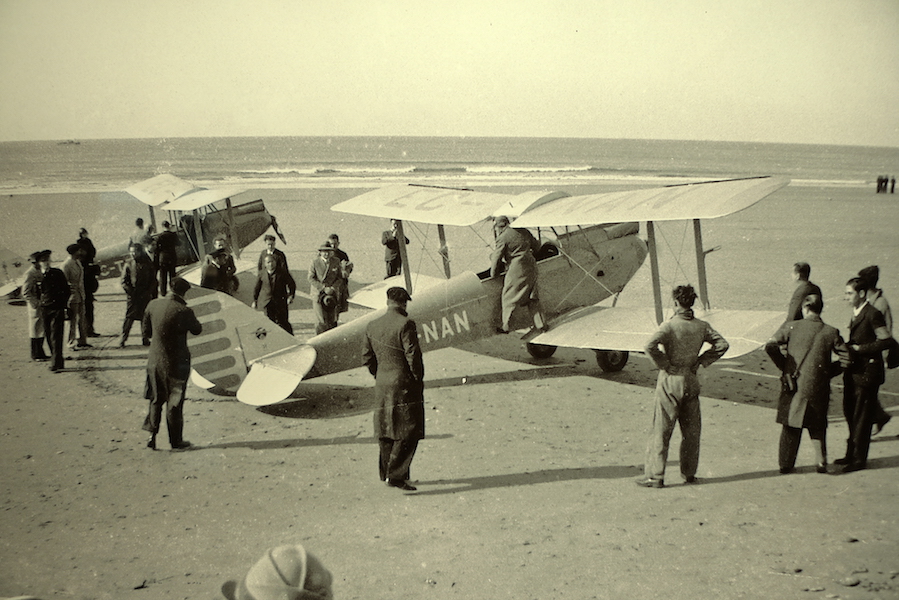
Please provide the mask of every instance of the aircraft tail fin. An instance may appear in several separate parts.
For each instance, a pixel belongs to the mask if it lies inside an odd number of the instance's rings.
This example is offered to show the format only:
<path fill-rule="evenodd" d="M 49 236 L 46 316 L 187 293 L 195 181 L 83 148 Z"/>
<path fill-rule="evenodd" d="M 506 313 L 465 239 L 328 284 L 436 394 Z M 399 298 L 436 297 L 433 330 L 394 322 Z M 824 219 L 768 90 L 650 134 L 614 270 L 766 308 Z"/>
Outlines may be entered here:
<path fill-rule="evenodd" d="M 188 291 L 185 299 L 203 326 L 202 334 L 188 337 L 193 369 L 200 378 L 193 377 L 193 381 L 206 382 L 225 391 L 236 392 L 238 400 L 258 406 L 282 401 L 292 393 L 302 378 L 315 363 L 315 349 L 303 344 L 259 312 L 226 294 L 195 286 Z"/>

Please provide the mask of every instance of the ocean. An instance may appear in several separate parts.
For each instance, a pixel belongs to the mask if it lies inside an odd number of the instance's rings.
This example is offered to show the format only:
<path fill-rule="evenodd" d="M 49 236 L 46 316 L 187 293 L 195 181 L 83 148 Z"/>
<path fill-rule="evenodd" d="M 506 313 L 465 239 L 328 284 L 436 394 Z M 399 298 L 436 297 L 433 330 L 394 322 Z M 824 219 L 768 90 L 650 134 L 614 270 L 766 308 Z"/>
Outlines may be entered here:
<path fill-rule="evenodd" d="M 656 140 L 631 140 L 574 138 L 397 137 L 252 137 L 244 138 L 182 138 L 0 142 L 0 193 L 9 195 L 74 191 L 106 191 L 119 189 L 161 173 L 170 173 L 201 185 L 222 183 L 261 187 L 354 187 L 364 178 L 390 182 L 447 179 L 482 185 L 502 184 L 511 180 L 567 180 L 575 184 L 616 180 L 660 183 L 766 175 L 790 176 L 794 185 L 873 186 L 877 176 L 899 172 L 899 148 L 844 146 Z"/>

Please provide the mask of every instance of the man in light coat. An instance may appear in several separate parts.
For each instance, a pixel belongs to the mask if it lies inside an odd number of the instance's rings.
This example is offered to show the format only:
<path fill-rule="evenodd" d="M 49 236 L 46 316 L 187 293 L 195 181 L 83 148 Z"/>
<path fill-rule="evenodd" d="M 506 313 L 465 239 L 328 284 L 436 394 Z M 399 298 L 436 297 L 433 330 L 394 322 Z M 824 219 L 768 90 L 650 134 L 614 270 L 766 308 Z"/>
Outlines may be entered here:
<path fill-rule="evenodd" d="M 770 358 L 783 373 L 796 375 L 796 388 L 792 390 L 785 386 L 782 390 L 779 398 L 776 422 L 782 424 L 778 458 L 780 474 L 793 472 L 800 444 L 802 429 L 807 429 L 813 445 L 817 472 L 827 473 L 826 429 L 830 397 L 830 379 L 842 372 L 842 365 L 848 364 L 848 350 L 838 330 L 822 321 L 820 314 L 823 308 L 823 302 L 819 296 L 813 294 L 805 298 L 802 305 L 803 320 L 786 322 L 767 343 L 765 349 Z M 833 362 L 833 355 L 837 356 L 841 362 Z"/>
<path fill-rule="evenodd" d="M 39 262 L 41 256 L 45 253 L 49 256 L 50 250 L 33 252 L 29 257 L 32 267 L 27 270 L 22 288 L 22 293 L 26 303 L 28 332 L 31 344 L 31 359 L 40 362 L 50 359 L 44 351 L 44 327 L 41 309 L 41 284 L 43 277 Z"/>
<path fill-rule="evenodd" d="M 410 466 L 419 442 L 425 435 L 425 422 L 423 398 L 424 367 L 416 323 L 407 316 L 406 307 L 411 298 L 404 288 L 392 287 L 387 290 L 387 312 L 367 325 L 362 359 L 375 379 L 375 394 L 378 404 L 374 414 L 374 432 L 379 441 L 379 476 L 387 485 L 406 491 L 417 490 L 410 483 Z"/>
<path fill-rule="evenodd" d="M 88 332 L 85 307 L 86 297 L 84 271 L 81 261 L 83 250 L 76 242 L 68 246 L 66 250 L 69 255 L 63 263 L 61 268 L 69 284 L 71 292 L 68 303 L 69 321 L 68 348 L 75 350 L 79 350 L 93 347 L 86 342 Z"/>
<path fill-rule="evenodd" d="M 501 324 L 496 331 L 500 333 L 508 333 L 512 327 L 511 320 L 515 309 L 519 307 L 527 307 L 536 328 L 544 330 L 545 326 L 537 294 L 537 268 L 535 254 L 539 249 L 539 243 L 527 229 L 512 228 L 508 217 L 500 216 L 496 218 L 494 227 L 496 233 L 495 248 L 491 256 L 491 277 L 498 277 L 505 266 L 505 271 L 501 301 Z"/>

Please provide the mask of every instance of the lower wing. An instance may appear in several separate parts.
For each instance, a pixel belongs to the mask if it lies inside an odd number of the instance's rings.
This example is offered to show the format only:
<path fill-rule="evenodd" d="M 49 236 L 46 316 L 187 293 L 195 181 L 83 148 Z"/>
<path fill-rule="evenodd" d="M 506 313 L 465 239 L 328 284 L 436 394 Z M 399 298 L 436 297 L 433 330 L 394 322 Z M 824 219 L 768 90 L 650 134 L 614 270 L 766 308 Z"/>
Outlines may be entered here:
<path fill-rule="evenodd" d="M 551 323 L 548 331 L 527 340 L 531 343 L 566 347 L 643 352 L 648 339 L 657 329 L 654 310 L 650 308 L 636 308 L 591 306 L 570 313 Z M 729 342 L 730 348 L 723 358 L 734 358 L 753 351 L 766 343 L 785 319 L 783 311 L 763 311 L 714 309 L 705 312 L 697 311 L 696 317 L 706 321 Z"/>

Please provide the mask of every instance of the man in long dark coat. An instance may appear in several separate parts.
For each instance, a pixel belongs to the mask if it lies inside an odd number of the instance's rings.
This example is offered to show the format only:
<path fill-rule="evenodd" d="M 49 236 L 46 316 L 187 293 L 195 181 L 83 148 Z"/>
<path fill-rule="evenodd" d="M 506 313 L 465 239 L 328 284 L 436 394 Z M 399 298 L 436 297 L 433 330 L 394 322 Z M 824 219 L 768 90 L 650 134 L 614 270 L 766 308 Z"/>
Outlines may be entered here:
<path fill-rule="evenodd" d="M 191 444 L 183 438 L 183 405 L 187 381 L 190 375 L 191 359 L 187 343 L 187 333 L 198 335 L 202 332 L 202 327 L 191 308 L 187 307 L 183 296 L 190 289 L 190 284 L 182 278 L 175 278 L 172 282 L 170 295 L 152 300 L 147 307 L 143 321 L 145 329 L 151 337 L 147 366 L 147 398 L 150 402 L 148 414 L 142 428 L 152 434 L 146 446 L 156 449 L 156 437 L 159 431 L 163 404 L 167 406 L 166 419 L 170 445 L 175 450 L 188 448 Z"/>
<path fill-rule="evenodd" d="M 67 279 L 61 270 L 50 266 L 51 251 L 47 250 L 39 256 L 39 263 L 43 275 L 40 284 L 40 297 L 41 311 L 46 339 L 51 352 L 50 371 L 59 373 L 64 367 L 63 339 L 65 319 L 68 302 L 71 292 Z"/>
<path fill-rule="evenodd" d="M 520 306 L 529 308 L 535 327 L 543 330 L 545 326 L 537 295 L 537 268 L 535 254 L 539 249 L 539 243 L 528 230 L 512 228 L 507 217 L 501 216 L 496 219 L 494 227 L 496 232 L 495 249 L 491 256 L 491 277 L 497 277 L 506 266 L 502 295 L 501 324 L 497 332 L 506 333 L 511 329 L 511 318 L 515 309 Z"/>
<path fill-rule="evenodd" d="M 126 262 L 122 272 L 121 285 L 126 294 L 126 312 L 123 324 L 119 347 L 123 348 L 130 334 L 132 326 L 135 321 L 143 323 L 144 312 L 149 302 L 156 296 L 157 288 L 155 269 L 152 259 L 144 252 L 144 248 L 139 244 L 133 244 L 129 247 L 130 257 Z M 142 326 L 142 342 L 144 346 L 150 345 L 150 334 Z"/>
<path fill-rule="evenodd" d="M 845 298 L 853 307 L 853 317 L 849 326 L 848 346 L 850 351 L 850 363 L 844 374 L 844 389 L 843 408 L 849 431 L 846 455 L 834 463 L 844 465 L 843 472 L 851 472 L 866 468 L 872 430 L 877 414 L 879 386 L 886 380 L 883 353 L 892 344 L 892 337 L 887 328 L 883 314 L 867 301 L 869 282 L 865 279 L 856 277 L 849 280 L 846 285 Z"/>
<path fill-rule="evenodd" d="M 416 323 L 406 313 L 407 302 L 412 299 L 404 288 L 392 287 L 387 290 L 387 312 L 367 325 L 362 359 L 375 379 L 375 394 L 378 404 L 374 414 L 374 434 L 379 440 L 379 476 L 387 485 L 408 491 L 415 491 L 415 487 L 409 484 L 411 463 L 419 442 L 425 435 L 425 423 L 423 399 L 423 386 L 424 370 Z"/>
<path fill-rule="evenodd" d="M 28 331 L 31 345 L 31 360 L 43 362 L 49 359 L 43 348 L 45 336 L 43 319 L 41 311 L 41 291 L 40 287 L 43 277 L 43 273 L 41 269 L 40 258 L 46 252 L 49 256 L 49 251 L 39 251 L 31 254 L 29 259 L 33 266 L 27 270 L 22 288 L 22 294 L 26 302 Z"/>
<path fill-rule="evenodd" d="M 80 258 L 84 273 L 85 303 L 85 320 L 88 337 L 99 337 L 94 328 L 94 305 L 95 299 L 94 294 L 98 291 L 99 283 L 97 277 L 100 272 L 99 266 L 94 263 L 97 252 L 96 248 L 92 241 L 88 236 L 88 231 L 83 227 L 79 229 L 79 238 L 74 242 L 81 247 L 83 252 Z"/>
<path fill-rule="evenodd" d="M 267 317 L 292 335 L 293 329 L 289 319 L 289 305 L 293 302 L 296 291 L 296 284 L 294 279 L 287 270 L 278 268 L 278 261 L 273 255 L 267 255 L 263 261 L 263 270 L 258 273 L 255 286 L 252 306 L 254 309 L 258 307 L 263 309 Z"/>
<path fill-rule="evenodd" d="M 154 257 L 157 266 L 158 288 L 159 296 L 165 296 L 172 280 L 174 279 L 178 261 L 177 248 L 180 244 L 180 240 L 177 233 L 171 230 L 171 225 L 169 221 L 162 221 L 162 231 L 157 235 L 155 240 L 156 250 Z"/>
<path fill-rule="evenodd" d="M 803 320 L 786 322 L 765 345 L 766 352 L 778 368 L 784 373 L 797 375 L 795 391 L 784 387 L 779 398 L 776 422 L 782 425 L 778 456 L 780 473 L 784 474 L 793 472 L 800 444 L 802 429 L 807 429 L 812 440 L 816 461 L 816 468 L 819 473 L 827 473 L 827 458 L 826 439 L 827 417 L 830 399 L 830 379 L 842 371 L 841 363 L 831 360 L 834 353 L 842 363 L 848 364 L 848 350 L 837 329 L 824 323 L 820 316 L 824 304 L 819 295 L 809 295 L 802 304 Z"/>

